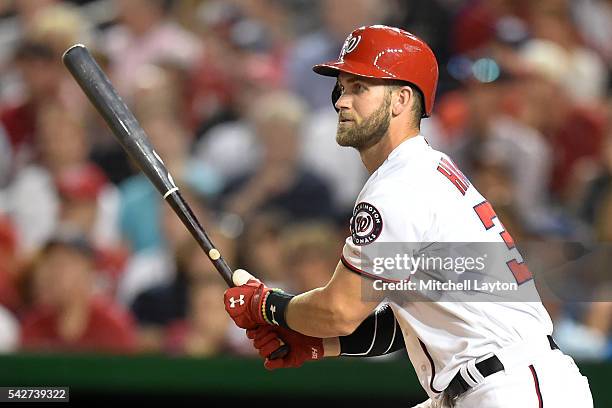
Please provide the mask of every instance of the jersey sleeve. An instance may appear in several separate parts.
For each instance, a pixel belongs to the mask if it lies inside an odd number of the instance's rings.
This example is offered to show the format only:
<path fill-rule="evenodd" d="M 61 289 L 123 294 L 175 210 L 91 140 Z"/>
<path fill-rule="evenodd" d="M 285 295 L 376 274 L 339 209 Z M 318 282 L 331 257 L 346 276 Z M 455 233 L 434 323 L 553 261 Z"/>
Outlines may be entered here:
<path fill-rule="evenodd" d="M 341 261 L 345 267 L 354 272 L 373 279 L 394 282 L 410 279 L 411 274 L 415 272 L 413 265 L 413 256 L 421 249 L 432 224 L 430 212 L 425 202 L 417 197 L 410 197 L 408 186 L 401 186 L 394 183 L 378 183 L 375 187 L 361 194 L 354 208 L 350 222 L 350 236 L 346 238 L 342 253 Z"/>

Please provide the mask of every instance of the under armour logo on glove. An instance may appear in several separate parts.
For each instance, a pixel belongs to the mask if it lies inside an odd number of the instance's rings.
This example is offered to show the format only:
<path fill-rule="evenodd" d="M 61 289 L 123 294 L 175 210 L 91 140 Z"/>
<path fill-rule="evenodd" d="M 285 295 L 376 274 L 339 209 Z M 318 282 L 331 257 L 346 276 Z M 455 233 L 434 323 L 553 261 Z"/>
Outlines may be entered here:
<path fill-rule="evenodd" d="M 270 289 L 258 280 L 251 278 L 245 284 L 229 288 L 224 292 L 224 306 L 229 315 L 239 328 L 250 329 L 260 325 L 265 325 L 269 324 L 264 318 L 264 310 L 266 310 L 263 301 Z"/>
<path fill-rule="evenodd" d="M 235 300 L 233 296 L 229 299 L 230 303 L 230 308 L 235 308 L 236 303 L 238 303 L 240 307 L 241 306 L 245 304 L 244 299 L 244 295 L 241 294 L 238 300 Z"/>

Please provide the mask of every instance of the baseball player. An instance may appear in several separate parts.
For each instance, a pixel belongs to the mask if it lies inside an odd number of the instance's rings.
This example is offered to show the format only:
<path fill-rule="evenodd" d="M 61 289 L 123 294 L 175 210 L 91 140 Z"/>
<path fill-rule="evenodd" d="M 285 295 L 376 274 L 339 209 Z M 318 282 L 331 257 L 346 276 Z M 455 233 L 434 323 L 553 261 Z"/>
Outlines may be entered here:
<path fill-rule="evenodd" d="M 304 362 L 330 356 L 380 356 L 405 347 L 422 386 L 431 398 L 421 406 L 487 407 L 492 408 L 593 407 L 588 380 L 581 374 L 571 358 L 560 351 L 552 338 L 552 322 L 537 294 L 531 274 L 491 206 L 445 154 L 433 149 L 419 133 L 420 120 L 431 115 L 438 76 L 436 57 L 426 43 L 404 30 L 380 25 L 357 28 L 346 39 L 337 61 L 315 65 L 315 73 L 338 78 L 332 97 L 339 118 L 336 139 L 339 145 L 356 148 L 371 175 L 357 198 L 351 221 L 351 235 L 346 239 L 341 258 L 327 286 L 294 296 L 269 287 L 242 270 L 234 272 L 234 282 L 243 284 L 227 290 L 224 301 L 227 311 L 238 326 L 244 328 L 263 357 L 267 368 L 298 367 Z M 412 255 L 424 251 L 429 243 L 483 242 L 501 245 L 503 254 L 489 263 L 480 278 L 496 273 L 504 273 L 518 289 L 507 296 L 501 291 L 487 301 L 423 301 L 426 290 L 406 290 L 392 295 L 364 296 L 364 288 L 420 281 L 439 276 L 421 269 L 406 276 L 398 275 L 398 266 L 373 272 L 374 257 L 369 249 L 385 243 L 408 243 L 404 249 Z M 289 353 L 282 359 L 267 359 L 283 341 L 290 347 Z M 516 292 L 531 294 L 529 301 L 515 301 Z"/>

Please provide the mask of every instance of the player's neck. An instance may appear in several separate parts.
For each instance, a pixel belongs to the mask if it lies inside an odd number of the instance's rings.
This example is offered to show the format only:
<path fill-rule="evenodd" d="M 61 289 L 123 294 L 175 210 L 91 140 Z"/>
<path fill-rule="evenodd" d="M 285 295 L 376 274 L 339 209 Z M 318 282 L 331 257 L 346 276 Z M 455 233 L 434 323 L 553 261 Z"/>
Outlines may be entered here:
<path fill-rule="evenodd" d="M 408 139 L 416 136 L 420 133 L 419 129 L 414 129 L 404 130 L 401 132 L 394 132 L 391 130 L 376 144 L 360 151 L 361 158 L 364 165 L 370 174 L 374 173 L 385 161 L 391 152 L 403 142 Z"/>

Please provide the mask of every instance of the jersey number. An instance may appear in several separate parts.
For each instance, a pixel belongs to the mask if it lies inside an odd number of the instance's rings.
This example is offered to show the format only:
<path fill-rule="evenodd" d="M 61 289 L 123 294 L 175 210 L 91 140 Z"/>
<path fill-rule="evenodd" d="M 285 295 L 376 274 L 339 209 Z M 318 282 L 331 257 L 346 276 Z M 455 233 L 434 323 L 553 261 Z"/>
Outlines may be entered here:
<path fill-rule="evenodd" d="M 486 229 L 487 230 L 491 229 L 494 225 L 493 219 L 498 217 L 497 215 L 488 201 L 485 201 L 473 207 L 475 211 Z M 518 262 L 515 258 L 507 262 L 507 265 L 519 285 L 533 278 L 533 277 L 525 262 Z M 504 228 L 500 234 L 508 249 L 511 250 L 515 248 L 515 242 L 509 233 Z"/>

